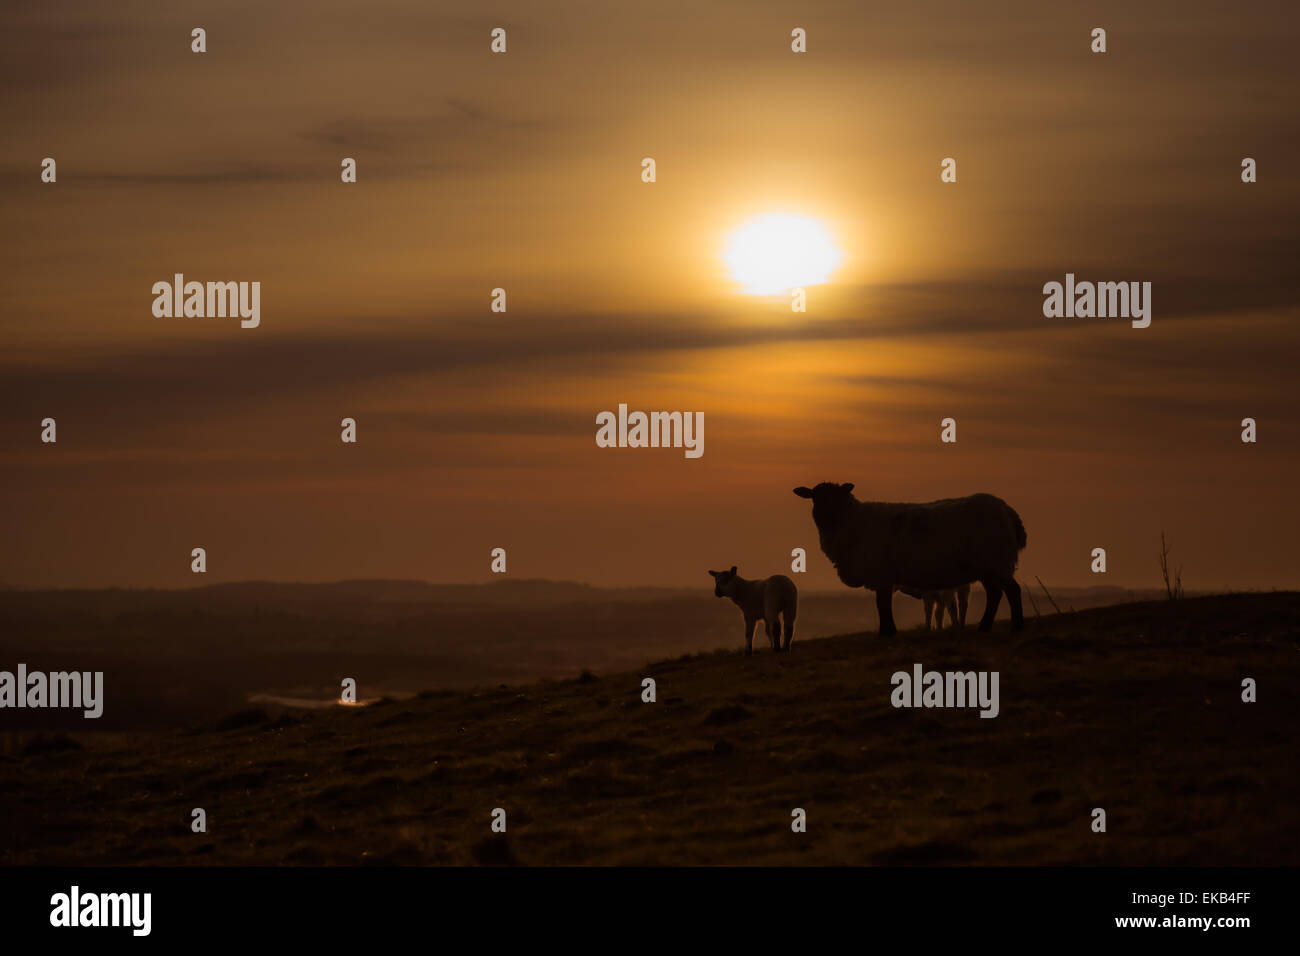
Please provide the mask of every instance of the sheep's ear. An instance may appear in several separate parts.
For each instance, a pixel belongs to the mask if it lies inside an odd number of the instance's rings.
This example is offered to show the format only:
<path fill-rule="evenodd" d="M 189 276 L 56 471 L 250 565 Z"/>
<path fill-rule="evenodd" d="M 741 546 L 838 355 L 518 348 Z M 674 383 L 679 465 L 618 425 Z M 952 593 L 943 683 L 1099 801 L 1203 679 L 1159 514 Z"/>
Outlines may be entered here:
<path fill-rule="evenodd" d="M 845 483 L 840 486 L 845 492 L 852 492 L 854 488 L 854 483 Z"/>
<path fill-rule="evenodd" d="M 721 572 L 710 570 L 707 572 L 712 576 L 716 578 L 720 575 Z"/>
<path fill-rule="evenodd" d="M 805 486 L 800 486 L 793 490 L 796 495 L 802 498 L 813 498 L 813 491 L 809 488 Z"/>
<path fill-rule="evenodd" d="M 737 566 L 732 565 L 730 569 L 730 574 L 734 576 L 737 572 Z"/>

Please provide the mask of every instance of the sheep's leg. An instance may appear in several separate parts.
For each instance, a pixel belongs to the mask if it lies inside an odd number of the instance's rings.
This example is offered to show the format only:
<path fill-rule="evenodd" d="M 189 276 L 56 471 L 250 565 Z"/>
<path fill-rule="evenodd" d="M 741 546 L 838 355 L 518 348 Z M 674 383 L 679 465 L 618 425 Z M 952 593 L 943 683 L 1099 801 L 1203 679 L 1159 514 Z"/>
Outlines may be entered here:
<path fill-rule="evenodd" d="M 1002 596 L 1002 589 L 992 577 L 980 580 L 986 592 L 986 609 L 978 627 L 978 631 L 985 632 L 990 631 Z"/>
<path fill-rule="evenodd" d="M 946 598 L 946 607 L 948 614 L 950 628 L 956 629 L 958 620 L 957 613 L 957 605 L 955 593 L 949 593 Z"/>
<path fill-rule="evenodd" d="M 1020 586 L 1012 577 L 1008 577 L 1004 583 L 1011 614 L 1011 627 L 1013 631 L 1022 630 L 1024 625 Z"/>
<path fill-rule="evenodd" d="M 966 624 L 970 586 L 968 585 L 957 590 L 957 601 L 959 613 L 959 622 L 956 626 L 960 628 L 964 628 Z"/>
<path fill-rule="evenodd" d="M 932 614 L 935 609 L 935 600 L 933 596 L 926 594 L 923 599 L 924 629 L 927 631 L 931 630 L 931 622 Z M 941 611 L 940 613 L 940 622 L 941 620 Z"/>
<path fill-rule="evenodd" d="M 896 636 L 897 632 L 892 612 L 892 598 L 893 590 L 892 586 L 876 588 L 876 600 L 879 622 L 879 634 L 883 637 Z"/>
<path fill-rule="evenodd" d="M 780 623 L 779 619 L 776 615 L 772 615 L 765 620 L 767 634 L 774 652 L 778 652 L 781 650 L 780 639 Z"/>
<path fill-rule="evenodd" d="M 745 652 L 746 656 L 751 656 L 753 652 L 752 649 L 752 643 L 753 633 L 757 623 L 757 619 L 746 617 L 744 622 L 745 630 L 745 640 L 746 648 Z"/>
<path fill-rule="evenodd" d="M 783 650 L 789 651 L 793 639 L 794 627 L 794 617 L 788 610 L 784 616 L 784 635 Z"/>

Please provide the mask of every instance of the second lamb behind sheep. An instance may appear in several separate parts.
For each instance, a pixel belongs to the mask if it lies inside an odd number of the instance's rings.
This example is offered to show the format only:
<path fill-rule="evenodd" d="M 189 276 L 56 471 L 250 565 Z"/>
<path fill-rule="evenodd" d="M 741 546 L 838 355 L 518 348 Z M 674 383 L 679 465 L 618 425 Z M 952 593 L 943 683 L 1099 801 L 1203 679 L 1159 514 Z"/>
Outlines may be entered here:
<path fill-rule="evenodd" d="M 747 580 L 737 575 L 737 566 L 732 566 L 729 571 L 708 571 L 715 580 L 715 597 L 729 597 L 741 609 L 744 616 L 746 655 L 751 655 L 754 628 L 759 620 L 765 621 L 766 631 L 774 651 L 789 650 L 792 639 L 797 608 L 797 588 L 793 581 L 785 575 L 775 575 L 763 580 Z M 781 638 L 781 624 L 779 615 L 784 617 L 784 643 Z"/>
<path fill-rule="evenodd" d="M 970 590 L 970 584 L 966 583 L 956 588 L 941 590 L 924 590 L 899 587 L 899 591 L 922 601 L 925 621 L 925 629 L 930 631 L 932 614 L 934 622 L 933 629 L 942 629 L 944 612 L 947 608 L 951 627 L 958 628 L 965 628 Z"/>

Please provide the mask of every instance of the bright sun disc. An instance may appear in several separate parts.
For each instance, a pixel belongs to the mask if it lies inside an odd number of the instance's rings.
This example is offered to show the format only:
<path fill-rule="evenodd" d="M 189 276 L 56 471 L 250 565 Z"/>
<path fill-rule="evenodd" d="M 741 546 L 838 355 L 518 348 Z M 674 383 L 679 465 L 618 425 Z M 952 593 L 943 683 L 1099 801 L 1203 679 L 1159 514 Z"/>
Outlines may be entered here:
<path fill-rule="evenodd" d="M 787 214 L 771 214 L 752 220 L 733 233 L 724 256 L 731 277 L 742 284 L 747 294 L 777 294 L 796 288 L 825 283 L 842 258 L 825 227 L 815 219 Z"/>

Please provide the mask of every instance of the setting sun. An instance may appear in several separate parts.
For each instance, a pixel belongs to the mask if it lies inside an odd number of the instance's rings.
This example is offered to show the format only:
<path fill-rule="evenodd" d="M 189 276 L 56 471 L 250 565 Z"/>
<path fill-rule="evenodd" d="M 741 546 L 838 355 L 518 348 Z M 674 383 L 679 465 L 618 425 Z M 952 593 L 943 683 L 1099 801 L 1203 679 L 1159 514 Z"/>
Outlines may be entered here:
<path fill-rule="evenodd" d="M 748 294 L 776 294 L 795 288 L 825 283 L 842 258 L 826 227 L 816 219 L 786 214 L 770 214 L 750 221 L 733 233 L 724 254 L 732 278 L 741 283 Z"/>

